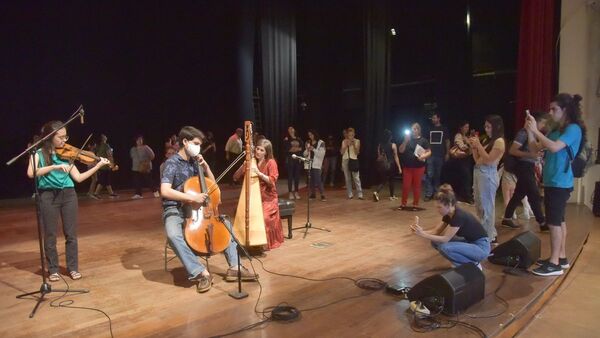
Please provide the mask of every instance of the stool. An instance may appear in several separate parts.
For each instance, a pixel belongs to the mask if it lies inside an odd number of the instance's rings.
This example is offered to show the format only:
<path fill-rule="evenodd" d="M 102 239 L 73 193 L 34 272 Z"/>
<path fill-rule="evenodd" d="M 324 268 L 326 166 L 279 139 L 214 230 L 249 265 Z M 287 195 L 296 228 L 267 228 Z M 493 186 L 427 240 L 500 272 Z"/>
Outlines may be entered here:
<path fill-rule="evenodd" d="M 174 255 L 171 257 L 168 256 L 168 250 L 170 250 L 174 252 L 173 249 L 170 244 L 168 238 L 165 243 L 164 252 L 164 269 L 167 273 L 168 270 L 167 263 L 177 257 L 178 256 Z M 200 257 L 204 259 L 206 263 L 206 268 L 210 273 L 209 264 L 209 259 L 211 255 L 209 254 L 199 253 L 194 251 L 195 254 Z"/>
<path fill-rule="evenodd" d="M 287 238 L 292 240 L 292 217 L 295 211 L 295 202 L 290 200 L 283 199 L 279 199 L 278 204 L 280 216 L 281 219 L 287 219 L 288 229 L 288 234 Z"/>

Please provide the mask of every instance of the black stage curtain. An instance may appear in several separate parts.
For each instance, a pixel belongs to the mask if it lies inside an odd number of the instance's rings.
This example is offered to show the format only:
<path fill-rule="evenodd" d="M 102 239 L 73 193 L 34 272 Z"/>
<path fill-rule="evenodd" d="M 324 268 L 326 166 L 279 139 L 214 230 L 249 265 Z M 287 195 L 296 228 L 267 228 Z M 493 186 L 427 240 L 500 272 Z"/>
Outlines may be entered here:
<path fill-rule="evenodd" d="M 262 131 L 273 144 L 273 148 L 276 153 L 279 149 L 282 136 L 287 127 L 295 122 L 297 107 L 297 70 L 296 47 L 296 25 L 293 6 L 287 1 L 267 0 L 260 0 L 259 4 L 260 22 L 260 48 L 262 67 L 262 96 L 263 108 L 261 126 Z"/>
<path fill-rule="evenodd" d="M 364 32 L 365 57 L 364 74 L 365 115 L 364 122 L 365 130 L 361 132 L 365 137 L 361 159 L 363 163 L 362 168 L 373 168 L 365 163 L 374 163 L 376 156 L 376 146 L 384 127 L 385 117 L 389 110 L 390 68 L 390 33 L 389 16 L 390 8 L 388 0 L 376 0 L 365 5 Z M 368 171 L 361 177 L 368 182 L 371 175 Z"/>

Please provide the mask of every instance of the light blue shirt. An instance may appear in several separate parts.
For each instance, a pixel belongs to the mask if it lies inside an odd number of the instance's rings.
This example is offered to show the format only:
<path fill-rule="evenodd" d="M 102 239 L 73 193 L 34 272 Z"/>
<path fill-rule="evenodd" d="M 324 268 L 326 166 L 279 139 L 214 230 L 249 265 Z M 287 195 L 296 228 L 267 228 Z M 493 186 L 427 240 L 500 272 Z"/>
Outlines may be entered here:
<path fill-rule="evenodd" d="M 543 183 L 545 187 L 566 188 L 572 188 L 574 178 L 566 147 L 571 148 L 573 156 L 577 156 L 581 142 L 582 136 L 582 129 L 576 124 L 569 124 L 562 134 L 557 130 L 551 132 L 547 137 L 553 141 L 561 140 L 567 146 L 559 151 L 554 153 L 548 150 L 545 153 L 545 163 L 543 169 Z"/>

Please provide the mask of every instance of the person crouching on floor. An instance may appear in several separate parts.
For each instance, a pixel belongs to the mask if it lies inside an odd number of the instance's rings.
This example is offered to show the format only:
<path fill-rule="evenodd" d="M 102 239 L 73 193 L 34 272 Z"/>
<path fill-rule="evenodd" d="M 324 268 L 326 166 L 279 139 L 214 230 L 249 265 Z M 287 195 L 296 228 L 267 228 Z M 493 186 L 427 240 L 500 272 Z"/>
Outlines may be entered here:
<path fill-rule="evenodd" d="M 475 216 L 468 212 L 459 208 L 456 204 L 457 200 L 452 188 L 449 184 L 445 184 L 440 187 L 439 192 L 435 195 L 437 212 L 442 216 L 442 222 L 434 228 L 430 230 L 424 230 L 419 224 L 419 218 L 415 216 L 415 224 L 411 225 L 411 228 L 416 235 L 431 240 L 432 245 L 440 254 L 451 262 L 454 267 L 469 263 L 475 264 L 482 270 L 480 262 L 489 256 L 490 252 L 490 242 L 486 232 L 482 225 Z"/>

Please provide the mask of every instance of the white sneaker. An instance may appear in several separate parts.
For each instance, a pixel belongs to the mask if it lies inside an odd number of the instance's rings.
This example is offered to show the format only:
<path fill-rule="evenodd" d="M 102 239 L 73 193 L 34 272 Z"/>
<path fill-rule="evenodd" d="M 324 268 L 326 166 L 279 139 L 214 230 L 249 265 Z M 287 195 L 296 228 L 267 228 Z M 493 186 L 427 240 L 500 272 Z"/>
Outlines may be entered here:
<path fill-rule="evenodd" d="M 138 194 L 134 194 L 136 195 L 132 196 L 132 199 L 141 199 L 144 197 Z"/>
<path fill-rule="evenodd" d="M 533 211 L 532 210 L 528 208 L 529 209 L 524 209 L 522 216 L 522 218 L 528 220 L 532 217 L 533 213 Z"/>
<path fill-rule="evenodd" d="M 296 191 L 295 193 L 294 191 L 295 198 L 296 200 L 300 200 L 301 198 L 300 194 Z"/>
<path fill-rule="evenodd" d="M 291 192 L 289 194 L 289 200 L 294 200 L 295 198 L 294 194 L 295 193 Z"/>
<path fill-rule="evenodd" d="M 159 198 L 160 197 L 160 193 L 157 191 L 156 190 L 153 194 L 155 198 Z"/>
<path fill-rule="evenodd" d="M 476 266 L 482 271 L 483 271 L 483 267 L 482 267 L 481 263 L 478 263 Z"/>

